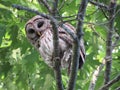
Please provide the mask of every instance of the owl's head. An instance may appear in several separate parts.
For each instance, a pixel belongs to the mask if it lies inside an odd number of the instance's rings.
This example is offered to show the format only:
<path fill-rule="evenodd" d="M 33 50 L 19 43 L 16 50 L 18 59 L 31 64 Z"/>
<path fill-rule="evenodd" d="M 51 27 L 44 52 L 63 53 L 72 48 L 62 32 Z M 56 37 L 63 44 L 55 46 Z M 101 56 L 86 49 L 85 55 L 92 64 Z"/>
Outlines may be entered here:
<path fill-rule="evenodd" d="M 47 28 L 51 27 L 50 22 L 51 21 L 41 16 L 37 15 L 38 16 L 35 16 L 27 22 L 25 28 L 27 36 L 29 39 L 33 39 L 37 37 L 39 37 L 43 34 L 46 29 L 47 31 Z"/>

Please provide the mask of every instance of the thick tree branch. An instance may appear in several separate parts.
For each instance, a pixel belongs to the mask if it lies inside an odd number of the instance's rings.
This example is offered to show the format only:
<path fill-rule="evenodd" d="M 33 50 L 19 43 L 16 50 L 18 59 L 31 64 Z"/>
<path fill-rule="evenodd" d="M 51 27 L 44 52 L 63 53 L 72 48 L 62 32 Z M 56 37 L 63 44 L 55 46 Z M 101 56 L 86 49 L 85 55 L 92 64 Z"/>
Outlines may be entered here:
<path fill-rule="evenodd" d="M 53 7 L 52 12 L 53 10 L 52 14 L 54 17 L 57 16 L 58 12 L 57 13 L 58 5 L 59 0 L 54 0 L 53 5 Z"/>
<path fill-rule="evenodd" d="M 101 90 L 105 90 L 111 86 L 119 81 L 120 81 L 120 75 L 118 75 L 118 76 L 114 78 L 114 79 L 110 81 L 106 84 L 99 89 Z"/>
<path fill-rule="evenodd" d="M 57 90 L 63 90 L 62 79 L 61 74 L 60 63 L 61 65 L 59 55 L 60 54 L 59 51 L 60 53 L 59 48 L 59 41 L 58 32 L 57 28 L 58 30 L 58 25 L 54 22 L 53 21 L 51 22 L 53 29 L 53 37 L 54 51 L 54 72 L 56 80 Z"/>
<path fill-rule="evenodd" d="M 53 60 L 54 64 L 54 72 L 56 80 L 57 90 L 64 90 L 62 82 L 61 71 L 60 64 L 61 64 L 59 55 L 60 53 L 59 49 L 60 51 L 59 46 L 59 40 L 58 33 L 59 35 L 58 30 L 58 24 L 57 26 L 56 22 L 51 21 L 51 22 L 53 29 L 53 38 L 54 52 L 54 62 Z M 53 3 L 52 15 L 54 18 L 57 14 L 57 13 L 56 10 L 57 12 L 58 0 L 55 0 Z"/>
<path fill-rule="evenodd" d="M 110 81 L 110 77 L 112 62 L 112 38 L 114 30 L 114 22 L 115 16 L 114 18 L 116 5 L 116 0 L 111 0 L 109 8 L 110 8 L 109 11 L 110 16 L 109 17 L 109 21 L 110 19 L 109 24 L 109 29 L 107 37 L 106 46 L 106 64 L 105 75 L 105 79 L 104 84 L 106 84 Z M 109 90 L 107 88 L 104 90 Z"/>
<path fill-rule="evenodd" d="M 78 20 L 77 27 L 76 31 L 78 31 L 76 33 L 78 37 L 77 40 L 74 41 L 73 52 L 72 67 L 72 69 L 70 73 L 70 77 L 67 90 L 74 90 L 75 86 L 75 84 L 77 76 L 78 67 L 80 54 L 79 55 L 80 45 L 80 40 L 82 39 L 83 33 L 82 28 L 83 30 L 83 22 L 85 14 L 86 9 L 88 2 L 88 0 L 82 0 L 81 3 L 81 4 L 78 11 Z"/>

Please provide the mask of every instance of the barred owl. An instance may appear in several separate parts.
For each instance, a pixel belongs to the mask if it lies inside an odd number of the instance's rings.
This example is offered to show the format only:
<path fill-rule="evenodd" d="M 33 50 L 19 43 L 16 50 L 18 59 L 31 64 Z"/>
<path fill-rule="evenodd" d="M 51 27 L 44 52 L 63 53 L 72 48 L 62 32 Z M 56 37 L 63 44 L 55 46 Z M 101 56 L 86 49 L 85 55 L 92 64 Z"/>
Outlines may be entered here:
<path fill-rule="evenodd" d="M 34 17 L 27 22 L 25 27 L 26 33 L 28 39 L 35 48 L 39 51 L 41 56 L 47 65 L 53 68 L 53 53 L 54 49 L 53 42 L 53 33 L 52 26 L 49 19 L 45 18 L 41 16 L 38 15 Z M 61 62 L 61 68 L 69 68 L 71 65 L 71 61 L 73 50 L 72 52 L 73 40 L 70 36 L 63 28 L 59 26 L 58 28 L 59 36 L 59 41 L 60 57 L 59 55 Z M 79 67 L 80 69 L 83 64 L 85 59 L 85 51 L 84 47 L 83 40 L 81 40 L 80 46 L 80 50 L 79 54 L 80 53 L 79 63 Z M 68 23 L 63 24 L 70 30 L 71 30 L 71 32 L 75 33 L 75 28 L 71 25 Z"/>

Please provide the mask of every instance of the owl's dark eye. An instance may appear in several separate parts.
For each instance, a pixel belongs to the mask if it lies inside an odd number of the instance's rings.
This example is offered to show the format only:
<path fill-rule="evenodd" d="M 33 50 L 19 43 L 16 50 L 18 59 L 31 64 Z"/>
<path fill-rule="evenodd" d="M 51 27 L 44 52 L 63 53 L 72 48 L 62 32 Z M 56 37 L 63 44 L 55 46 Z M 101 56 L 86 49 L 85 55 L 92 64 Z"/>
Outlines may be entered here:
<path fill-rule="evenodd" d="M 42 27 L 44 23 L 43 20 L 41 23 L 40 21 L 37 25 L 38 28 Z"/>
<path fill-rule="evenodd" d="M 29 30 L 28 28 L 28 33 L 31 34 L 35 33 L 34 29 L 30 28 Z"/>

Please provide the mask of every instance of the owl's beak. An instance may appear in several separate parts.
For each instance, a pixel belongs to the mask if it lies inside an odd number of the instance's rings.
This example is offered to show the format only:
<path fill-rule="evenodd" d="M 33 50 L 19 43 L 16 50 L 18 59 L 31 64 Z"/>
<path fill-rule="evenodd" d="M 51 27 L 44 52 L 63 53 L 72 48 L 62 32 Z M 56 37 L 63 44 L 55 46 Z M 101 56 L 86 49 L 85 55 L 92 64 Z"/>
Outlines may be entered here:
<path fill-rule="evenodd" d="M 42 34 L 41 32 L 37 32 L 37 33 L 40 37 Z"/>

